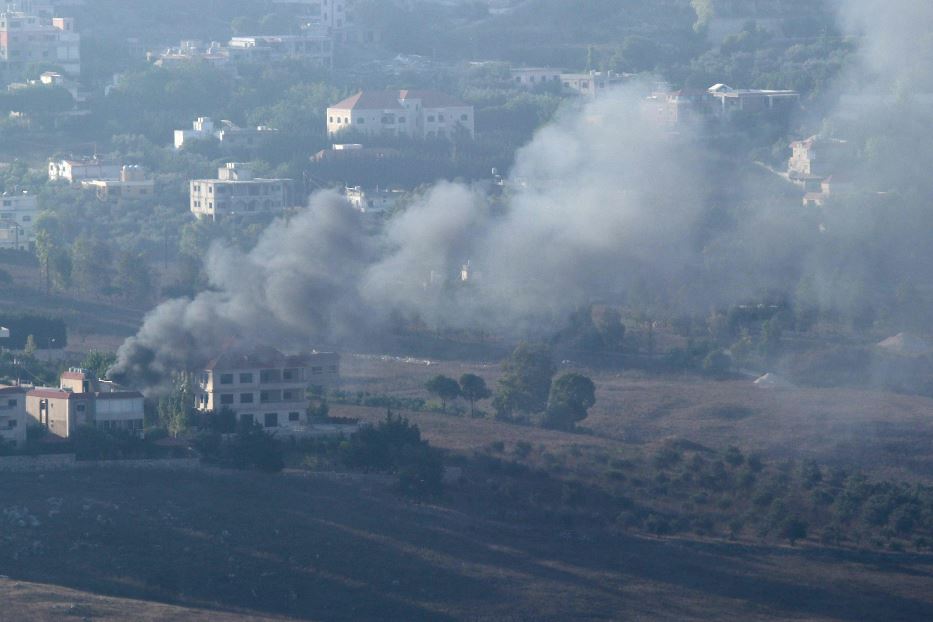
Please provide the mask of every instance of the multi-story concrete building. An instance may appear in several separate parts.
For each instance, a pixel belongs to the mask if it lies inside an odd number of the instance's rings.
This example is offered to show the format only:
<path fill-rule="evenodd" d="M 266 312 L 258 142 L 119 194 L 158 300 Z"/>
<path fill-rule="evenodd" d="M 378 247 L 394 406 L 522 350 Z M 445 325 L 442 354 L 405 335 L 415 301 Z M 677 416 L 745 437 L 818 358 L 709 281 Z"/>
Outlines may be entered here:
<path fill-rule="evenodd" d="M 39 212 L 37 196 L 23 192 L 21 193 L 5 193 L 0 196 L 0 248 L 9 249 L 27 250 L 33 246 L 35 242 L 34 223 Z"/>
<path fill-rule="evenodd" d="M 228 163 L 225 167 L 218 170 L 218 178 L 194 180 L 190 181 L 190 211 L 199 219 L 208 219 L 212 221 L 227 218 L 247 219 L 252 217 L 265 216 L 282 212 L 288 205 L 289 186 L 292 180 L 256 178 L 246 165 L 239 163 Z"/>
<path fill-rule="evenodd" d="M 49 181 L 66 181 L 70 183 L 79 183 L 86 180 L 116 180 L 120 179 L 122 164 L 106 161 L 96 157 L 77 160 L 49 161 Z"/>
<path fill-rule="evenodd" d="M 26 393 L 26 412 L 33 423 L 45 427 L 51 434 L 64 438 L 70 437 L 79 426 L 91 425 L 103 430 L 120 431 L 142 435 L 144 423 L 144 397 L 140 392 L 120 390 L 115 384 L 99 381 L 87 370 L 72 367 L 61 375 L 59 388 L 36 388 Z"/>
<path fill-rule="evenodd" d="M 797 91 L 789 90 L 735 89 L 725 84 L 716 84 L 708 89 L 708 93 L 713 101 L 712 111 L 721 118 L 727 118 L 738 112 L 775 112 L 792 110 L 799 107 L 800 95 Z"/>
<path fill-rule="evenodd" d="M 138 199 L 152 196 L 154 192 L 155 182 L 147 173 L 146 169 L 137 165 L 124 165 L 120 172 L 120 178 L 116 180 L 100 179 L 81 181 L 81 188 L 95 190 L 98 198 L 103 201 L 126 199 Z"/>
<path fill-rule="evenodd" d="M 422 139 L 452 137 L 463 132 L 471 138 L 475 136 L 474 108 L 451 96 L 433 91 L 402 90 L 398 91 L 362 91 L 332 106 L 327 109 L 327 132 L 331 136 L 350 130 L 366 135 L 386 135 L 405 136 Z"/>
<path fill-rule="evenodd" d="M 10 444 L 20 449 L 27 441 L 26 389 L 16 386 L 0 386 L 0 440 Z"/>
<path fill-rule="evenodd" d="M 232 61 L 263 62 L 271 62 L 292 59 L 312 61 L 326 67 L 333 67 L 333 37 L 321 31 L 306 31 L 299 35 L 267 35 L 234 37 L 227 44 L 226 51 Z"/>
<path fill-rule="evenodd" d="M 52 18 L 16 10 L 7 10 L 0 13 L 0 69 L 7 79 L 24 78 L 32 66 L 39 64 L 54 64 L 71 76 L 78 76 L 80 72 L 80 36 L 75 30 L 74 19 L 57 17 Z"/>
<path fill-rule="evenodd" d="M 339 379 L 339 354 L 314 352 L 304 355 L 288 356 L 270 348 L 246 352 L 227 352 L 208 363 L 199 378 L 196 406 L 202 412 L 217 412 L 228 410 L 234 413 L 238 422 L 255 422 L 270 430 L 299 426 L 306 421 L 306 409 L 309 402 L 307 393 L 310 386 L 328 387 Z"/>

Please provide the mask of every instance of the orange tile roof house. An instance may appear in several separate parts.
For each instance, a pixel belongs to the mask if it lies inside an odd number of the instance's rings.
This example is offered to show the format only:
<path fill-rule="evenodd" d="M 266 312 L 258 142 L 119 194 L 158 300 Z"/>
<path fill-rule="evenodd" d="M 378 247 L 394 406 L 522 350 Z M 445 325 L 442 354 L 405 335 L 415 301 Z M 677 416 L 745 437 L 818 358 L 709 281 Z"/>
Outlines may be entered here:
<path fill-rule="evenodd" d="M 121 390 L 111 383 L 97 379 L 88 370 L 72 368 L 61 375 L 59 388 L 36 388 L 25 394 L 26 412 L 34 425 L 41 425 L 54 435 L 63 438 L 69 438 L 79 426 L 92 425 L 101 429 L 125 431 L 141 435 L 143 431 L 144 407 L 144 396 L 139 392 Z"/>
<path fill-rule="evenodd" d="M 475 137 L 474 111 L 473 107 L 447 94 L 425 90 L 402 90 L 398 91 L 362 91 L 327 108 L 327 131 L 329 136 L 333 137 L 341 133 L 350 131 L 365 135 L 392 135 L 423 139 L 452 137 L 463 133 Z"/>

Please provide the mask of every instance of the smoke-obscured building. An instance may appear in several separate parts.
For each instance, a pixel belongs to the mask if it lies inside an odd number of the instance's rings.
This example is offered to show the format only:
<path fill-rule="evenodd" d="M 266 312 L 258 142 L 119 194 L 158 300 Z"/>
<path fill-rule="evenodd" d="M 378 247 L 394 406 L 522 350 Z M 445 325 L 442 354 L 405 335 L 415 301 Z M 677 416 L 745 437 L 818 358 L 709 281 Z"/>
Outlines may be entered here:
<path fill-rule="evenodd" d="M 268 179 L 254 177 L 251 169 L 242 163 L 229 163 L 223 168 L 219 169 L 217 179 L 199 179 L 190 181 L 190 211 L 199 219 L 215 221 L 226 218 L 248 219 L 253 217 L 266 216 L 282 212 L 288 206 L 288 189 L 291 179 Z"/>
<path fill-rule="evenodd" d="M 59 388 L 38 387 L 26 393 L 26 411 L 32 423 L 44 427 L 50 434 L 67 439 L 81 426 L 90 425 L 103 430 L 128 432 L 142 436 L 144 423 L 144 396 L 139 392 L 122 390 L 113 383 L 97 379 L 88 369 L 72 368 L 61 375 Z"/>
<path fill-rule="evenodd" d="M 396 206 L 400 200 L 406 195 L 405 191 L 397 189 L 364 188 L 359 186 L 344 188 L 344 197 L 353 209 L 363 214 L 382 215 Z"/>
<path fill-rule="evenodd" d="M 362 91 L 329 107 L 327 111 L 327 132 L 330 137 L 349 131 L 368 136 L 376 135 L 405 136 L 419 139 L 452 137 L 463 132 L 472 138 L 475 134 L 474 113 L 473 107 L 449 95 L 433 91 L 402 90 L 398 91 Z"/>
<path fill-rule="evenodd" d="M 202 412 L 219 412 L 225 409 L 234 413 L 238 422 L 255 422 L 270 430 L 300 426 L 307 421 L 308 389 L 313 386 L 326 387 L 335 384 L 339 378 L 339 354 L 315 352 L 306 355 L 289 356 L 269 347 L 248 352 L 227 352 L 208 363 L 199 378 L 196 406 Z"/>

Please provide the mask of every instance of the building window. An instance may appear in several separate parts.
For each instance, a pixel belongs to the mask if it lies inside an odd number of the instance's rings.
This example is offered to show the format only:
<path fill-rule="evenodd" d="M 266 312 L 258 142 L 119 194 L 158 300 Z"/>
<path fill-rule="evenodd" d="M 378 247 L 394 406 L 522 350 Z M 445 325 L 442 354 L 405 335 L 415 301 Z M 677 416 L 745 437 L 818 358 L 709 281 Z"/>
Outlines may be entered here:
<path fill-rule="evenodd" d="M 338 369 L 336 365 L 332 365 L 328 367 L 328 372 L 331 373 L 336 374 L 338 371 Z"/>
<path fill-rule="evenodd" d="M 312 375 L 319 375 L 323 373 L 323 368 L 319 366 L 317 366 L 311 368 Z"/>
<path fill-rule="evenodd" d="M 8 407 L 13 407 L 17 406 L 18 400 L 14 399 L 9 399 L 8 402 Z"/>
<path fill-rule="evenodd" d="M 365 118 L 361 117 L 357 119 L 357 123 L 360 124 L 364 124 L 365 122 Z"/>
<path fill-rule="evenodd" d="M 444 122 L 445 120 L 445 119 L 444 115 L 440 114 L 442 115 L 438 115 L 438 121 L 440 122 Z"/>
<path fill-rule="evenodd" d="M 264 427 L 269 428 L 278 427 L 278 418 L 277 413 L 264 413 Z"/>
<path fill-rule="evenodd" d="M 83 404 L 78 404 L 76 408 L 77 412 L 85 412 L 86 408 L 87 407 Z"/>
<path fill-rule="evenodd" d="M 251 384 L 253 381 L 253 373 L 240 373 L 239 380 L 240 384 Z"/>
<path fill-rule="evenodd" d="M 461 117 L 461 121 L 468 121 L 468 117 L 469 118 L 467 114 L 462 114 Z"/>
<path fill-rule="evenodd" d="M 283 379 L 286 381 L 292 381 L 299 380 L 299 370 L 295 369 L 284 369 L 283 372 Z"/>
<path fill-rule="evenodd" d="M 332 117 L 329 117 L 329 122 L 332 123 L 334 122 L 334 117 L 330 116 Z"/>
<path fill-rule="evenodd" d="M 241 414 L 240 417 L 240 421 L 245 425 L 252 425 L 254 421 L 254 418 L 252 414 Z"/>
<path fill-rule="evenodd" d="M 300 421 L 300 413 L 298 412 L 289 412 L 288 417 L 290 422 L 296 422 Z"/>
<path fill-rule="evenodd" d="M 427 121 L 429 122 L 433 122 L 435 121 L 435 117 L 434 115 L 430 115 L 427 117 Z"/>
<path fill-rule="evenodd" d="M 240 396 L 240 400 L 239 400 L 241 404 L 249 404 L 253 403 L 254 399 L 253 393 L 241 393 Z"/>
<path fill-rule="evenodd" d="M 234 402 L 234 394 L 220 394 L 220 405 L 232 405 Z"/>
<path fill-rule="evenodd" d="M 227 374 L 222 374 L 220 378 L 220 384 L 224 385 L 233 384 L 234 380 L 234 376 L 231 372 Z"/>

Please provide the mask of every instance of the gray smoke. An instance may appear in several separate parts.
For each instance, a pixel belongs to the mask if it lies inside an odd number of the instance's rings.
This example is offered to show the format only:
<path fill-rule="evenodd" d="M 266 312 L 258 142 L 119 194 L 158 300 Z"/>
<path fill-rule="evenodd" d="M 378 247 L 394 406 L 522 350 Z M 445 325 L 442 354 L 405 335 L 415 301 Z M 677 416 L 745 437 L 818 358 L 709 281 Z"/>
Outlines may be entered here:
<path fill-rule="evenodd" d="M 293 351 L 326 344 L 340 345 L 376 333 L 395 315 L 418 317 L 434 327 L 473 328 L 523 334 L 552 327 L 578 306 L 599 300 L 698 313 L 772 291 L 789 292 L 808 302 L 848 309 L 875 304 L 904 278 L 929 282 L 928 269 L 916 269 L 916 258 L 933 259 L 927 236 L 929 216 L 916 213 L 909 201 L 864 199 L 847 204 L 845 212 L 803 210 L 798 192 L 768 172 L 733 162 L 708 150 L 698 129 L 687 126 L 674 133 L 641 120 L 641 100 L 650 83 L 634 83 L 587 105 L 569 105 L 518 154 L 502 199 L 492 199 L 486 190 L 455 183 L 438 183 L 392 220 L 378 237 L 368 236 L 351 211 L 335 193 L 318 193 L 298 216 L 272 224 L 248 254 L 218 244 L 205 262 L 211 288 L 193 299 L 164 302 L 147 317 L 141 331 L 121 347 L 114 372 L 152 385 L 173 369 L 202 363 L 232 341 L 272 345 Z M 893 169 L 913 183 L 931 177 L 930 125 L 916 127 L 924 109 L 902 103 L 931 83 L 933 3 L 910 0 L 849 0 L 841 5 L 844 25 L 862 38 L 861 63 L 840 82 L 844 94 L 830 124 L 858 144 L 860 160 L 882 149 L 877 124 L 883 118 L 895 134 L 927 147 L 890 151 Z M 862 188 L 885 189 L 904 184 L 875 170 L 859 170 Z M 474 278 L 460 283 L 459 267 L 469 260 Z"/>

